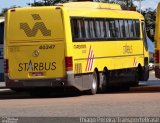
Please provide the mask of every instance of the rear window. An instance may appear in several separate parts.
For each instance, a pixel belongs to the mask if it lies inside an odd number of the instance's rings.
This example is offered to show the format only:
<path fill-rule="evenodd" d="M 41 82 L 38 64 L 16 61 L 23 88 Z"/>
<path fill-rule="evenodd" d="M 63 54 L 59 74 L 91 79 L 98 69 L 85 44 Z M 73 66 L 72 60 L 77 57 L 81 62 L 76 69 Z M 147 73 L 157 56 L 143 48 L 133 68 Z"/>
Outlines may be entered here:
<path fill-rule="evenodd" d="M 4 22 L 0 23 L 0 44 L 3 44 L 4 34 Z"/>
<path fill-rule="evenodd" d="M 42 8 L 44 7 L 37 7 L 33 8 L 20 8 L 15 10 L 17 11 L 13 12 L 11 10 L 10 14 L 8 11 L 7 18 L 7 26 L 6 35 L 7 39 L 6 42 L 9 43 L 16 43 L 35 42 L 40 41 L 44 42 L 51 41 L 63 41 L 64 37 L 63 24 L 61 12 L 61 9 L 56 9 L 48 7 Z M 47 16 L 46 14 L 47 12 Z"/>

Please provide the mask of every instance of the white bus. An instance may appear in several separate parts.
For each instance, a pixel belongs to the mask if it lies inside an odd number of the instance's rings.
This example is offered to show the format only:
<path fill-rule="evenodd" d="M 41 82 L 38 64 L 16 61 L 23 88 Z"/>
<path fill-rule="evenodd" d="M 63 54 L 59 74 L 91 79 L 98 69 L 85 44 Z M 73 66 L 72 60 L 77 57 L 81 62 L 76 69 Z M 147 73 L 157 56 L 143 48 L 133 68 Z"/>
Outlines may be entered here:
<path fill-rule="evenodd" d="M 4 31 L 4 18 L 0 18 L 0 82 L 3 81 L 4 81 L 4 67 L 3 54 L 3 45 Z"/>

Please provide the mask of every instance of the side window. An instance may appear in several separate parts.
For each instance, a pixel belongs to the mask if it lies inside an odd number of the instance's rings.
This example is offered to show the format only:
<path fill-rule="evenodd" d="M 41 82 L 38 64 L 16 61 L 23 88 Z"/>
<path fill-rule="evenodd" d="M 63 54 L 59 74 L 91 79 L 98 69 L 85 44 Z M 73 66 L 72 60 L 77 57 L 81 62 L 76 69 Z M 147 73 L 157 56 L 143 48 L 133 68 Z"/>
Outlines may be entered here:
<path fill-rule="evenodd" d="M 121 38 L 125 38 L 126 37 L 125 32 L 124 20 L 119 20 L 120 28 L 120 32 Z"/>
<path fill-rule="evenodd" d="M 72 19 L 71 22 L 72 36 L 74 41 L 79 40 L 84 40 L 85 37 L 84 28 L 83 20 L 81 19 Z"/>
<path fill-rule="evenodd" d="M 117 38 L 121 38 L 120 31 L 120 29 L 119 20 L 115 20 L 115 29 Z"/>
<path fill-rule="evenodd" d="M 126 38 L 127 38 L 131 37 L 129 35 L 129 31 L 128 20 L 124 20 L 125 30 Z"/>
<path fill-rule="evenodd" d="M 100 38 L 101 37 L 100 24 L 99 20 L 96 20 L 95 23 L 96 34 L 96 38 Z"/>
<path fill-rule="evenodd" d="M 148 48 L 147 37 L 145 24 L 143 21 L 141 24 L 142 25 L 142 29 L 143 39 L 145 49 L 148 51 Z"/>
<path fill-rule="evenodd" d="M 84 30 L 84 25 L 82 19 L 80 20 L 81 19 L 77 20 L 78 28 L 78 37 L 79 39 L 83 39 L 85 37 Z"/>
<path fill-rule="evenodd" d="M 136 20 L 126 19 L 100 18 L 91 18 L 79 17 L 77 18 L 71 18 L 71 25 L 72 35 L 73 41 L 91 41 L 106 40 L 110 40 L 108 39 L 115 40 L 123 40 L 140 39 L 140 23 L 138 19 Z"/>
<path fill-rule="evenodd" d="M 84 20 L 84 24 L 85 30 L 86 39 L 89 39 L 90 37 L 90 31 L 89 24 L 89 20 Z"/>
<path fill-rule="evenodd" d="M 104 38 L 105 38 L 105 33 L 104 20 L 100 20 L 99 23 L 100 21 L 100 32 L 101 36 L 99 37 Z"/>
<path fill-rule="evenodd" d="M 135 22 L 137 21 L 133 20 L 132 24 L 133 22 L 133 36 L 134 38 L 138 38 L 136 34 L 136 23 Z"/>
<path fill-rule="evenodd" d="M 103 39 L 105 38 L 105 32 L 104 19 L 96 19 L 95 23 L 96 29 L 95 27 L 96 31 L 96 38 Z"/>
<path fill-rule="evenodd" d="M 107 19 L 105 22 L 105 28 L 106 34 L 106 38 L 111 38 L 111 34 L 109 26 L 109 21 Z"/>
<path fill-rule="evenodd" d="M 111 38 L 115 38 L 116 37 L 115 26 L 115 21 L 113 20 L 109 20 L 109 27 L 111 34 Z"/>
<path fill-rule="evenodd" d="M 135 23 L 136 33 L 136 37 L 138 37 L 139 39 L 140 35 L 140 24 L 138 20 L 137 19 Z"/>
<path fill-rule="evenodd" d="M 89 28 L 90 34 L 90 38 L 93 39 L 96 37 L 95 34 L 95 30 L 94 19 L 90 19 L 92 20 L 89 20 Z"/>
<path fill-rule="evenodd" d="M 72 19 L 71 23 L 72 29 L 72 34 L 74 39 L 77 39 L 78 37 L 78 28 L 77 19 Z"/>
<path fill-rule="evenodd" d="M 132 20 L 128 20 L 129 30 L 130 39 L 131 38 L 133 38 L 134 34 L 133 25 Z"/>

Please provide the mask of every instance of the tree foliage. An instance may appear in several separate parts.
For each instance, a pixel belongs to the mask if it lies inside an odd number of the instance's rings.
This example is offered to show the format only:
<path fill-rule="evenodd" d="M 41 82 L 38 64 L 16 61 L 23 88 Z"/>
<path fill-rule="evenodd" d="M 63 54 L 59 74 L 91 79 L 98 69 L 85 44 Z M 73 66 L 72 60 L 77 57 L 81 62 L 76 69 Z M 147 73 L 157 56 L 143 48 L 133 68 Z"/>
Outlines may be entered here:
<path fill-rule="evenodd" d="M 147 8 L 144 12 L 143 10 L 142 13 L 145 19 L 146 27 L 147 34 L 150 39 L 154 40 L 154 34 L 153 33 L 155 32 L 155 28 L 156 14 L 156 10 L 152 10 L 150 7 L 148 10 Z"/>
<path fill-rule="evenodd" d="M 112 3 L 116 3 L 122 5 L 120 6 L 130 7 L 134 6 L 133 1 L 135 0 L 104 0 L 107 2 Z"/>
<path fill-rule="evenodd" d="M 33 3 L 31 3 L 31 6 L 50 6 L 54 5 L 58 3 L 64 3 L 70 1 L 68 0 L 43 0 L 41 1 L 36 1 Z M 27 4 L 30 5 L 30 3 Z"/>

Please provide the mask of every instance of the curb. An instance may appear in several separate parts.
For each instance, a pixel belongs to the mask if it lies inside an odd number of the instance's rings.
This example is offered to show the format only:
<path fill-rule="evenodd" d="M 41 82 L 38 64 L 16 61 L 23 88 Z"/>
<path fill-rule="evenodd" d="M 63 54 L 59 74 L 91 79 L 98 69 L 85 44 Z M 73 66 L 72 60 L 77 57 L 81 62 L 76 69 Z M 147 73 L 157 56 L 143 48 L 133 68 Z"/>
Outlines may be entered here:
<path fill-rule="evenodd" d="M 145 91 L 143 92 L 147 91 L 160 92 L 160 86 L 147 86 L 149 85 L 145 86 L 133 87 L 130 88 L 130 91 Z"/>

